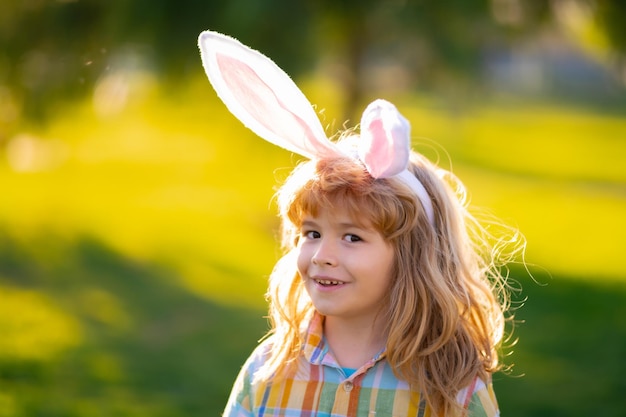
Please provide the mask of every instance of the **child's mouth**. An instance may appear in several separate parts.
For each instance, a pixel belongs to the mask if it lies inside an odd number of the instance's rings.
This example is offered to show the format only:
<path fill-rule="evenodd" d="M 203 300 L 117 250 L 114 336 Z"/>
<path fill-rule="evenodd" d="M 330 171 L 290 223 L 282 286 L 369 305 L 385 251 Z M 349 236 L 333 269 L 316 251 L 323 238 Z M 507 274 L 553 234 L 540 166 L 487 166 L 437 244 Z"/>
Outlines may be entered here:
<path fill-rule="evenodd" d="M 320 285 L 326 287 L 339 285 L 343 283 L 343 282 L 332 280 L 324 280 L 316 279 L 315 281 Z"/>

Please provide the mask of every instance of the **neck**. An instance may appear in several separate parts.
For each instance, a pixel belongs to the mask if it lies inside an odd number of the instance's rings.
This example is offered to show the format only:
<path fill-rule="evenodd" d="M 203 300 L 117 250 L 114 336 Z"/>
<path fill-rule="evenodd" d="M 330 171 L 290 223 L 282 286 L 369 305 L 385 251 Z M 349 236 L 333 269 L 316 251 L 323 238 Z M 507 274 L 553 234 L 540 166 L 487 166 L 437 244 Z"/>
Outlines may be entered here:
<path fill-rule="evenodd" d="M 386 340 L 386 335 L 383 323 L 369 319 L 346 319 L 337 317 L 327 316 L 324 322 L 324 334 L 332 352 L 339 365 L 343 367 L 358 368 L 363 365 L 371 359 L 385 346 Z"/>

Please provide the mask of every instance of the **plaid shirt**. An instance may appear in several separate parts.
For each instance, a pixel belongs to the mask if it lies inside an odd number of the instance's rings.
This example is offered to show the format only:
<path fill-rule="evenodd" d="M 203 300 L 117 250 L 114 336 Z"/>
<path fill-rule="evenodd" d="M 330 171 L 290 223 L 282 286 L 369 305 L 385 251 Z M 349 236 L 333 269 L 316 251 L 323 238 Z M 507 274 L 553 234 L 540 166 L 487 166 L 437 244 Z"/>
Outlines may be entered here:
<path fill-rule="evenodd" d="M 378 417 L 431 416 L 432 412 L 418 392 L 410 390 L 407 383 L 396 378 L 389 364 L 384 358 L 384 350 L 348 377 L 333 357 L 322 335 L 323 323 L 322 317 L 316 314 L 309 325 L 302 354 L 299 358 L 295 374 L 279 383 L 265 382 L 253 382 L 254 374 L 263 364 L 271 348 L 271 338 L 258 346 L 242 368 L 233 388 L 224 413 L 225 417 L 279 416 L 304 417 L 338 417 L 359 416 Z M 469 417 L 499 417 L 499 411 L 491 384 L 486 385 L 483 381 L 476 379 L 471 385 L 460 392 L 457 397 L 467 410 Z"/>

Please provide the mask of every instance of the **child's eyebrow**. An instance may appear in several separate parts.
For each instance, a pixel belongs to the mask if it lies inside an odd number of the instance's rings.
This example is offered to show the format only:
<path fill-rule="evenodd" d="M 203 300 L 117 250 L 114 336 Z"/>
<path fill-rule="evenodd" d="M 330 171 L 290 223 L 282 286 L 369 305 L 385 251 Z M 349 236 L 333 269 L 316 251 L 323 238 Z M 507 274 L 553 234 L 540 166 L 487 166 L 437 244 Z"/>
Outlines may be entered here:
<path fill-rule="evenodd" d="M 363 223 L 358 223 L 353 221 L 347 220 L 349 221 L 342 221 L 337 224 L 337 226 L 343 229 L 357 229 L 363 232 L 369 232 L 376 230 L 371 226 L 364 225 Z M 307 219 L 302 220 L 300 227 L 319 227 L 318 223 L 313 219 L 307 218 Z"/>
<path fill-rule="evenodd" d="M 342 222 L 338 224 L 338 225 L 343 228 L 354 228 L 362 230 L 368 230 L 368 228 L 359 224 L 351 222 Z"/>
<path fill-rule="evenodd" d="M 304 226 L 311 227 L 317 226 L 317 223 L 315 221 L 311 220 L 304 220 L 301 222 L 301 226 L 304 227 Z"/>

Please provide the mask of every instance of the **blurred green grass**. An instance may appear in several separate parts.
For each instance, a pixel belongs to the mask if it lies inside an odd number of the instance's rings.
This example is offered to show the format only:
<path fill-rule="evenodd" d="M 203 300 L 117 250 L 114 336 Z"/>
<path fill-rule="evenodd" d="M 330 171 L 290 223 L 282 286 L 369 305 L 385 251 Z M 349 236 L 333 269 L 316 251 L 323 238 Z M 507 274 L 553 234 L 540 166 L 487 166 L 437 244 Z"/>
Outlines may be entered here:
<path fill-rule="evenodd" d="M 10 141 L 0 164 L 0 394 L 0 416 L 138 416 L 219 415 L 239 366 L 268 325 L 263 320 L 265 280 L 279 254 L 275 237 L 278 224 L 271 201 L 274 187 L 298 159 L 255 137 L 226 111 L 203 78 L 178 91 L 162 91 L 149 78 L 131 79 L 125 101 L 84 102 L 59 111 L 59 116 L 49 127 L 26 126 L 23 135 Z M 527 260 L 537 283 L 522 269 L 513 269 L 528 299 L 517 318 L 527 321 L 514 333 L 521 339 L 510 361 L 516 363 L 512 376 L 497 375 L 496 387 L 504 415 L 623 415 L 624 361 L 626 350 L 626 273 L 622 267 L 626 204 L 626 118 L 620 115 L 544 104 L 484 104 L 455 110 L 431 99 L 397 96 L 391 98 L 413 123 L 414 147 L 457 173 L 468 186 L 474 205 L 486 208 L 523 231 L 528 240 Z M 338 100 L 330 83 L 305 79 L 301 84 L 313 103 L 326 103 L 323 114 L 325 125 L 337 126 Z"/>

